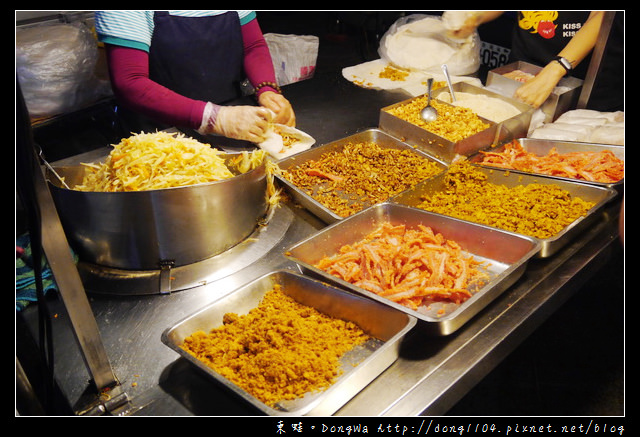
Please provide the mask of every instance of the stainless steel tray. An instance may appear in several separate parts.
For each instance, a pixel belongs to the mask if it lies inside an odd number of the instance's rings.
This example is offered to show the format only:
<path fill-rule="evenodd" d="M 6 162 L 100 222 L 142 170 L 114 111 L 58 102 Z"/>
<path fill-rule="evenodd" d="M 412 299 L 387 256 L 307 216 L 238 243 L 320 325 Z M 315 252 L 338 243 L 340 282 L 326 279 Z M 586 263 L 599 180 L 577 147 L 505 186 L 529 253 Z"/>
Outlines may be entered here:
<path fill-rule="evenodd" d="M 517 139 L 525 150 L 540 156 L 547 155 L 554 147 L 561 154 L 565 153 L 580 152 L 600 152 L 606 150 L 610 151 L 618 158 L 624 161 L 625 157 L 625 151 L 624 146 L 609 145 L 603 144 L 566 141 L 526 138 Z M 611 183 L 593 182 L 571 178 L 540 174 L 544 176 L 555 179 L 585 183 L 598 186 L 614 188 L 620 191 L 624 184 L 624 179 L 617 182 Z M 489 164 L 482 164 L 483 154 L 477 153 L 470 157 L 469 161 L 483 166 L 497 168 Z M 500 146 L 486 151 L 499 153 L 504 149 L 505 145 Z M 511 170 L 509 171 L 526 174 L 538 174 L 519 170 Z"/>
<path fill-rule="evenodd" d="M 286 256 L 298 264 L 303 271 L 330 281 L 413 316 L 424 323 L 424 331 L 436 335 L 448 335 L 455 331 L 516 281 L 523 273 L 527 262 L 539 249 L 539 243 L 531 238 L 397 204 L 386 202 L 370 208 L 322 230 L 316 234 L 298 243 L 285 252 Z M 446 238 L 458 242 L 465 251 L 473 255 L 476 259 L 487 262 L 486 272 L 490 275 L 490 280 L 469 299 L 461 304 L 449 303 L 435 303 L 413 310 L 349 283 L 317 268 L 315 264 L 324 257 L 334 255 L 345 245 L 357 242 L 386 222 L 394 225 L 403 224 L 413 228 L 420 224 L 431 227 L 434 231 L 439 232 Z"/>
<path fill-rule="evenodd" d="M 255 231 L 268 210 L 266 198 L 268 184 L 264 162 L 254 169 L 229 179 L 187 186 L 141 191 L 99 192 L 80 191 L 63 187 L 58 179 L 48 172 L 49 187 L 67 237 L 81 261 L 105 267 L 128 270 L 154 271 L 167 267 L 183 266 L 204 260 L 224 252 L 240 243 Z M 54 167 L 56 171 L 72 187 L 82 182 L 86 169 L 83 165 Z M 223 154 L 224 159 L 234 159 L 238 154 Z"/>
<path fill-rule="evenodd" d="M 278 162 L 280 169 L 284 170 L 288 170 L 307 161 L 319 159 L 324 154 L 342 150 L 347 143 L 356 142 L 373 142 L 383 148 L 406 150 L 410 150 L 419 155 L 435 163 L 443 172 L 446 168 L 446 164 L 439 160 L 405 143 L 383 131 L 374 128 L 366 130 L 321 146 L 315 147 Z M 286 190 L 295 201 L 306 208 L 326 223 L 329 224 L 337 222 L 344 218 L 322 204 L 306 193 L 284 177 L 278 175 L 277 178 Z M 361 208 L 365 208 L 372 205 L 366 205 L 360 204 Z M 342 197 L 349 198 L 346 194 Z"/>
<path fill-rule="evenodd" d="M 500 123 L 495 123 L 480 117 L 484 121 L 489 124 L 489 128 L 457 142 L 450 141 L 389 113 L 389 110 L 406 104 L 419 97 L 409 99 L 380 109 L 379 125 L 380 129 L 405 142 L 416 147 L 446 163 L 451 163 L 457 155 L 469 156 L 484 148 L 488 147 L 492 144 L 499 144 L 508 140 L 526 135 L 534 109 L 530 106 L 486 89 L 477 87 L 464 82 L 460 82 L 453 85 L 454 92 L 463 92 L 473 94 L 481 94 L 504 101 L 518 108 L 522 112 L 518 115 Z M 436 99 L 438 93 L 448 91 L 447 87 L 434 91 L 433 95 Z"/>
<path fill-rule="evenodd" d="M 590 185 L 562 180 L 553 179 L 542 176 L 536 176 L 528 174 L 520 174 L 507 171 L 499 171 L 492 169 L 478 166 L 479 170 L 486 174 L 488 182 L 513 187 L 519 185 L 525 185 L 533 183 L 556 185 L 573 195 L 595 204 L 586 215 L 576 220 L 554 236 L 543 239 L 536 238 L 540 243 L 540 250 L 536 257 L 545 258 L 554 254 L 575 236 L 592 223 L 598 216 L 597 214 L 605 204 L 616 196 L 616 191 L 610 188 Z M 392 198 L 391 202 L 414 207 L 420 203 L 423 197 L 445 189 L 444 181 L 445 173 L 418 185 L 413 189 Z"/>
<path fill-rule="evenodd" d="M 574 77 L 569 76 L 561 79 L 557 86 L 551 94 L 545 101 L 540 108 L 545 115 L 545 122 L 552 122 L 560 115 L 569 110 L 575 108 L 577 102 L 580 94 L 583 81 Z M 502 66 L 488 72 L 486 86 L 495 89 L 508 96 L 512 96 L 523 83 L 504 76 L 504 74 L 517 70 L 536 75 L 542 70 L 542 67 L 522 61 L 518 61 L 513 63 Z"/>
<path fill-rule="evenodd" d="M 201 309 L 163 332 L 162 342 L 216 381 L 264 413 L 271 415 L 331 415 L 368 384 L 397 359 L 402 338 L 416 325 L 416 319 L 404 313 L 376 302 L 291 271 L 276 271 L 263 276 Z M 321 392 L 308 394 L 295 400 L 282 402 L 274 408 L 266 405 L 213 370 L 182 349 L 180 345 L 186 337 L 199 330 L 207 332 L 222 325 L 222 316 L 229 311 L 243 316 L 257 306 L 266 292 L 272 289 L 278 283 L 284 292 L 302 304 L 313 307 L 326 314 L 354 322 L 374 338 L 344 355 L 341 361 L 343 373 L 331 387 Z"/>

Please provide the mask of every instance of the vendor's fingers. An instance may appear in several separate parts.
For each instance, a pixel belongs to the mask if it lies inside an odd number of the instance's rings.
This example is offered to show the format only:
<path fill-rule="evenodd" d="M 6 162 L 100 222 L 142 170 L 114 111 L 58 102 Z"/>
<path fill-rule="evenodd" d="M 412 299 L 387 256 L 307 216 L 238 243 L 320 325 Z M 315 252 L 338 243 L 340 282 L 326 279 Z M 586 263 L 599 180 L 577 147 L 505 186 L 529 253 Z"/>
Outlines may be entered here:
<path fill-rule="evenodd" d="M 290 126 L 295 126 L 295 115 L 291 104 L 283 95 L 272 92 L 266 92 L 260 95 L 259 100 L 260 105 L 273 111 L 274 115 L 273 123 L 282 124 Z"/>
<path fill-rule="evenodd" d="M 261 134 L 262 135 L 266 132 L 269 127 L 271 122 L 269 118 L 264 114 L 260 114 L 260 116 L 256 117 L 249 130 L 253 133 Z"/>
<path fill-rule="evenodd" d="M 257 114 L 255 121 L 249 129 L 248 132 L 248 137 L 249 141 L 256 143 L 262 142 L 266 137 L 273 115 L 270 110 L 266 110 L 265 111 L 263 107 Z"/>
<path fill-rule="evenodd" d="M 545 101 L 549 94 L 543 90 L 519 88 L 514 94 L 514 98 L 523 102 L 535 108 L 539 108 Z"/>
<path fill-rule="evenodd" d="M 256 144 L 262 143 L 266 138 L 265 134 L 253 133 L 249 132 L 245 138 L 244 137 L 245 140 L 250 142 Z"/>
<path fill-rule="evenodd" d="M 263 120 L 268 123 L 272 122 L 276 115 L 271 109 L 263 107 L 258 107 L 257 110 L 258 116 Z"/>
<path fill-rule="evenodd" d="M 296 120 L 295 115 L 291 107 L 291 106 L 286 107 L 275 116 L 274 123 L 282 124 L 293 127 L 295 127 Z"/>

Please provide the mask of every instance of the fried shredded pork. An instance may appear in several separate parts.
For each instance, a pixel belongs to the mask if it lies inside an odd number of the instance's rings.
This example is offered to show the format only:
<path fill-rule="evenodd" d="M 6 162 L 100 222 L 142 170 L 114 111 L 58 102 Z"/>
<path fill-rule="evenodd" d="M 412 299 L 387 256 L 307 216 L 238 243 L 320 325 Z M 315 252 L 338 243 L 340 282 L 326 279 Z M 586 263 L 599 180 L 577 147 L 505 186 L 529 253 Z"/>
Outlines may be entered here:
<path fill-rule="evenodd" d="M 379 73 L 379 78 L 385 78 L 394 81 L 404 81 L 409 74 L 409 71 L 404 70 L 388 65 Z"/>
<path fill-rule="evenodd" d="M 542 156 L 526 151 L 520 142 L 516 139 L 506 144 L 503 151 L 499 152 L 485 151 L 480 152 L 484 155 L 481 163 L 492 166 L 554 176 L 564 177 L 592 182 L 611 183 L 618 182 L 624 178 L 624 161 L 618 158 L 609 149 L 597 152 L 584 151 L 564 153 L 559 153 L 554 146 L 547 155 Z"/>
<path fill-rule="evenodd" d="M 290 147 L 301 139 L 292 134 L 285 132 L 277 126 L 274 125 L 274 129 L 275 133 L 281 136 L 283 144 L 283 146 L 279 153 L 285 153 Z"/>
<path fill-rule="evenodd" d="M 458 106 L 454 106 L 431 99 L 431 105 L 438 111 L 438 116 L 436 120 L 429 122 L 425 122 L 420 115 L 420 111 L 428 104 L 426 95 L 411 100 L 405 103 L 385 110 L 390 114 L 403 120 L 413 124 L 452 142 L 457 142 L 473 135 L 487 129 L 490 125 L 481 120 L 472 110 Z"/>
<path fill-rule="evenodd" d="M 282 172 L 282 176 L 327 208 L 342 217 L 347 217 L 366 207 L 386 200 L 392 196 L 412 187 L 418 183 L 435 175 L 441 171 L 436 163 L 408 149 L 385 148 L 373 142 L 349 142 L 342 149 L 324 153 L 316 160 L 310 160 Z"/>
<path fill-rule="evenodd" d="M 82 184 L 75 186 L 75 190 L 112 192 L 125 191 L 140 191 L 192 185 L 229 179 L 235 175 L 227 165 L 220 151 L 182 134 L 161 131 L 153 133 L 139 133 L 123 139 L 114 146 L 103 164 L 84 164 L 88 169 Z M 247 171 L 261 163 L 264 158 L 264 152 L 260 150 L 241 155 L 233 165 L 239 172 Z"/>
<path fill-rule="evenodd" d="M 478 223 L 496 227 L 506 230 L 538 238 L 548 238 L 557 234 L 580 217 L 585 216 L 594 203 L 582 199 L 555 185 L 534 183 L 509 187 L 505 185 L 490 183 L 485 174 L 465 160 L 451 164 L 445 176 L 445 189 L 423 197 L 422 201 L 417 206 L 419 208 Z"/>
<path fill-rule="evenodd" d="M 320 269 L 350 283 L 412 309 L 437 301 L 460 303 L 472 296 L 470 289 L 481 285 L 489 276 L 479 268 L 481 262 L 475 260 L 472 255 L 466 254 L 456 241 L 445 239 L 442 234 L 434 232 L 432 228 L 421 225 L 414 229 L 408 228 L 404 225 L 394 225 L 384 222 L 380 227 L 368 235 L 362 240 L 350 245 L 343 246 L 336 255 L 321 259 L 315 266 Z"/>
<path fill-rule="evenodd" d="M 272 406 L 280 401 L 296 399 L 310 392 L 320 391 L 329 387 L 341 373 L 340 359 L 343 354 L 368 340 L 369 336 L 354 323 L 330 317 L 313 308 L 300 304 L 282 291 L 281 286 L 277 285 L 266 293 L 258 306 L 245 315 L 229 313 L 224 316 L 223 325 L 208 332 L 198 331 L 185 339 L 181 347 L 231 382 L 240 387 L 267 405 Z"/>

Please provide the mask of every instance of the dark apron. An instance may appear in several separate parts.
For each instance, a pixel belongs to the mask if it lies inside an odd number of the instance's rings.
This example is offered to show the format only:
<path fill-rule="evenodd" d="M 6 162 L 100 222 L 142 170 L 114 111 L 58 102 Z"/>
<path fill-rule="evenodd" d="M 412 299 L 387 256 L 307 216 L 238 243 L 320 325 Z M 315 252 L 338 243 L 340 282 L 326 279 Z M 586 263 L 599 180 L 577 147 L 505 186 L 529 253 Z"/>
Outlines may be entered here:
<path fill-rule="evenodd" d="M 547 22 L 548 32 L 537 30 L 535 32 L 530 29 L 523 29 L 518 26 L 518 22 L 522 17 L 523 12 L 519 11 L 515 25 L 515 31 L 512 39 L 511 56 L 510 62 L 523 61 L 543 67 L 552 60 L 569 42 L 577 30 L 575 24 L 584 24 L 589 17 L 590 11 L 560 11 L 558 17 L 554 22 Z M 571 74 L 575 77 L 584 79 L 590 60 L 589 54 Z"/>
<path fill-rule="evenodd" d="M 149 55 L 151 79 L 186 97 L 220 104 L 238 98 L 240 94 L 240 84 L 243 78 L 243 45 L 240 21 L 237 12 L 227 12 L 220 15 L 201 17 L 190 17 L 172 16 L 166 11 L 157 11 L 154 15 L 154 28 Z"/>

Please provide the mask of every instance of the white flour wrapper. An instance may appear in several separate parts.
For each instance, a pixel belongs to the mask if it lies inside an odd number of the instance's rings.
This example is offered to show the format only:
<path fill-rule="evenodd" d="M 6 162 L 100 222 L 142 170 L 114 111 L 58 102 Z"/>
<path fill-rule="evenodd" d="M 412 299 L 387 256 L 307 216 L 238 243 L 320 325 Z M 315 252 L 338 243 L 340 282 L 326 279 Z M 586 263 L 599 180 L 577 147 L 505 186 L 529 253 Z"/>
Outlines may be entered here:
<path fill-rule="evenodd" d="M 403 71 L 408 75 L 402 80 L 393 80 L 388 78 L 380 77 L 381 73 L 388 67 L 393 67 L 386 61 L 382 59 L 378 59 L 353 66 L 346 67 L 341 71 L 344 78 L 364 88 L 383 90 L 388 90 L 409 87 L 416 85 L 423 85 L 431 75 L 416 71 Z"/>
<path fill-rule="evenodd" d="M 398 68 L 391 65 L 388 61 L 382 59 L 378 59 L 353 66 L 343 68 L 342 75 L 345 79 L 363 88 L 381 90 L 401 90 L 413 97 L 421 96 L 427 92 L 427 79 L 430 77 L 437 81 L 444 82 L 445 78 L 442 72 L 425 73 L 413 70 L 403 70 L 408 74 L 404 80 L 393 80 L 386 78 L 381 78 L 379 74 L 389 67 Z M 482 88 L 482 82 L 477 78 L 465 76 L 451 76 L 451 80 L 453 84 L 460 82 L 466 82 Z"/>
<path fill-rule="evenodd" d="M 279 124 L 272 124 L 268 130 L 266 138 L 263 142 L 256 144 L 262 149 L 275 159 L 279 160 L 308 149 L 315 143 L 315 139 L 306 133 L 293 127 Z M 295 141 L 289 145 L 285 145 L 281 133 L 295 138 Z"/>

